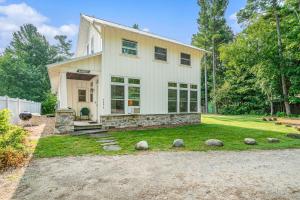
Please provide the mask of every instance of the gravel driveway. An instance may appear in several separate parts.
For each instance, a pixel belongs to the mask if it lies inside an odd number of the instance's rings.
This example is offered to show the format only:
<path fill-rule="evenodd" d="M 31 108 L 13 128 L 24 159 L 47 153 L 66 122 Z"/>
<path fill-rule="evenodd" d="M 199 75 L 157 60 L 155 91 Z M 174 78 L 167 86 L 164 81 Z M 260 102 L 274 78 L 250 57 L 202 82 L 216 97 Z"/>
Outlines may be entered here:
<path fill-rule="evenodd" d="M 300 150 L 282 150 L 278 151 L 254 151 L 232 152 L 169 152 L 143 153 L 136 155 L 114 156 L 89 156 L 47 159 L 35 159 L 26 170 L 13 197 L 15 199 L 76 199 L 80 200 L 87 199 L 128 199 L 132 200 L 137 199 L 224 199 L 300 199 Z"/>

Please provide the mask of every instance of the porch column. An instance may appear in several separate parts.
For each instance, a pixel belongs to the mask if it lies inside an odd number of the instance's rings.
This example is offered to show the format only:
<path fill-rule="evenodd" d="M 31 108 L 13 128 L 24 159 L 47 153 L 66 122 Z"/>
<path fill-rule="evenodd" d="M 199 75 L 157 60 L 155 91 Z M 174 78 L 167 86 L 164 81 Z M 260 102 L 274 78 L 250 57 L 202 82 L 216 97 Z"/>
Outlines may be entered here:
<path fill-rule="evenodd" d="M 60 109 L 63 109 L 68 107 L 67 92 L 67 79 L 66 74 L 67 73 L 63 72 L 61 73 L 60 74 L 60 78 L 59 93 L 60 93 L 59 96 Z"/>

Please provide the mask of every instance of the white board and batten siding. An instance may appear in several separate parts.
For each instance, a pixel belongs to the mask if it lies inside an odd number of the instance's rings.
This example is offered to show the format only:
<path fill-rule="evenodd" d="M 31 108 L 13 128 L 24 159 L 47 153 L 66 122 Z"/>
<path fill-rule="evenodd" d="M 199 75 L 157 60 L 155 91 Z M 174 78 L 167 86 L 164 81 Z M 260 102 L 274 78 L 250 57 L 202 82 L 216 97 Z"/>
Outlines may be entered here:
<path fill-rule="evenodd" d="M 19 114 L 22 112 L 27 111 L 31 113 L 40 114 L 41 114 L 41 103 L 30 101 L 22 99 L 14 98 L 10 98 L 6 96 L 0 96 L 0 110 L 7 109 L 11 112 L 12 116 L 11 121 L 13 123 L 18 123 L 20 119 L 19 118 Z"/>
<path fill-rule="evenodd" d="M 111 113 L 110 102 L 110 77 L 113 76 L 139 78 L 141 91 L 140 94 L 140 114 L 164 114 L 168 113 L 168 82 L 194 84 L 198 86 L 198 110 L 200 113 L 200 79 L 201 75 L 200 64 L 200 60 L 203 54 L 201 51 L 155 38 L 148 37 L 138 34 L 110 27 L 105 27 L 101 30 L 103 31 L 102 71 L 101 75 L 103 79 L 100 90 L 102 105 L 100 110 L 102 114 L 107 115 Z M 137 56 L 127 56 L 122 54 L 122 39 L 126 39 L 136 41 L 138 44 L 138 51 Z M 161 61 L 154 60 L 154 46 L 165 48 L 167 49 L 167 62 Z M 186 53 L 191 55 L 191 66 L 180 65 L 180 53 Z"/>

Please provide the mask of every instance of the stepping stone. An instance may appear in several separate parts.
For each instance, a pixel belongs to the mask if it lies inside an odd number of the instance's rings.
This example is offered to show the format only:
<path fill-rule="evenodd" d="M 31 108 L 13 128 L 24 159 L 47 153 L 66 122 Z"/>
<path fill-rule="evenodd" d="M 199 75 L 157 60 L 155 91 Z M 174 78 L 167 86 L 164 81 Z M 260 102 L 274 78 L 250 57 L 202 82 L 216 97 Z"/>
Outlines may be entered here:
<path fill-rule="evenodd" d="M 101 145 L 103 146 L 116 145 L 119 143 L 117 142 L 111 142 L 109 143 L 102 143 Z"/>
<path fill-rule="evenodd" d="M 285 136 L 295 139 L 300 139 L 300 134 L 296 133 L 289 133 Z"/>
<path fill-rule="evenodd" d="M 106 146 L 103 146 L 103 149 L 106 151 L 117 151 L 121 150 L 121 147 L 118 145 L 110 145 Z"/>
<path fill-rule="evenodd" d="M 87 136 L 95 138 L 102 138 L 111 136 L 108 134 L 100 133 L 98 134 L 90 134 Z"/>
<path fill-rule="evenodd" d="M 277 138 L 267 138 L 268 143 L 277 143 L 281 141 Z"/>
<path fill-rule="evenodd" d="M 217 139 L 209 139 L 205 141 L 205 144 L 208 146 L 216 146 L 220 147 L 224 145 L 222 141 Z"/>
<path fill-rule="evenodd" d="M 103 139 L 105 140 L 100 140 L 95 142 L 104 143 L 108 143 L 115 142 L 115 140 L 113 139 Z"/>
<path fill-rule="evenodd" d="M 255 145 L 256 144 L 256 140 L 252 138 L 245 138 L 244 141 L 245 144 L 250 145 Z"/>

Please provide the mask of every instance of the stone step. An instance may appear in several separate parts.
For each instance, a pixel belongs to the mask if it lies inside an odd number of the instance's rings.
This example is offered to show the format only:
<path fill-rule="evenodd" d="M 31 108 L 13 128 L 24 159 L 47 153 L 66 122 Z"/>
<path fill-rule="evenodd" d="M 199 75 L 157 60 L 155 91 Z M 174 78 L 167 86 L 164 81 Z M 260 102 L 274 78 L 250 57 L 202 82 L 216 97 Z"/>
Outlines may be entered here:
<path fill-rule="evenodd" d="M 106 131 L 108 130 L 100 129 L 97 129 L 93 130 L 79 130 L 75 131 L 72 133 L 70 134 L 73 135 L 77 136 L 80 135 L 87 135 L 100 134 L 108 132 Z"/>
<path fill-rule="evenodd" d="M 101 140 L 95 141 L 101 143 L 106 143 L 115 142 L 115 140 L 113 139 L 105 139 Z"/>
<path fill-rule="evenodd" d="M 75 131 L 84 130 L 91 130 L 98 129 L 102 129 L 102 125 L 100 124 L 92 124 L 88 125 L 75 125 L 74 128 Z"/>
<path fill-rule="evenodd" d="M 118 145 L 110 145 L 106 146 L 103 146 L 103 149 L 106 151 L 117 151 L 121 150 L 121 147 Z"/>
<path fill-rule="evenodd" d="M 110 134 L 102 133 L 98 133 L 96 134 L 90 134 L 87 136 L 94 138 L 100 138 L 105 139 L 103 138 L 111 137 L 111 135 Z"/>
<path fill-rule="evenodd" d="M 117 142 L 111 142 L 107 143 L 102 143 L 101 146 L 106 146 L 113 145 L 117 145 L 119 143 Z"/>

